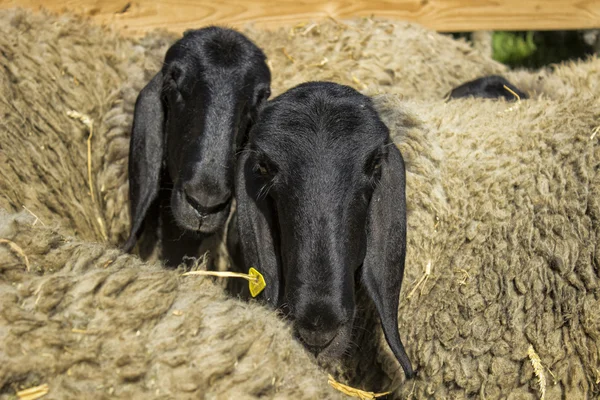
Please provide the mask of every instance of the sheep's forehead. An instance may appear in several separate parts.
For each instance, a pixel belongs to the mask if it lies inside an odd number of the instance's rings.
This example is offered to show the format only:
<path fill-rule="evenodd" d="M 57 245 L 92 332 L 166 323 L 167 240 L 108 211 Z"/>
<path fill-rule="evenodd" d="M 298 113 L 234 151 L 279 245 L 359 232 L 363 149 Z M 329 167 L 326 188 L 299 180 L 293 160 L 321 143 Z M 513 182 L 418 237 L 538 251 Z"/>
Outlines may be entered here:
<path fill-rule="evenodd" d="M 268 135 L 269 140 L 262 140 L 258 142 L 257 150 L 268 158 L 283 170 L 292 170 L 297 171 L 302 170 L 315 169 L 333 173 L 338 170 L 347 171 L 354 170 L 362 167 L 373 152 L 383 144 L 385 138 L 367 134 L 359 131 L 347 132 L 347 134 L 333 134 L 325 130 L 313 130 L 302 127 L 278 132 L 274 135 Z"/>
<path fill-rule="evenodd" d="M 265 115 L 255 138 L 256 142 L 265 147 L 276 151 L 280 149 L 292 153 L 324 153 L 331 156 L 344 152 L 360 153 L 364 150 L 368 151 L 384 142 L 386 135 L 380 128 L 378 117 L 360 104 L 348 102 L 326 102 L 322 101 L 305 104 L 287 104 L 272 108 Z"/>

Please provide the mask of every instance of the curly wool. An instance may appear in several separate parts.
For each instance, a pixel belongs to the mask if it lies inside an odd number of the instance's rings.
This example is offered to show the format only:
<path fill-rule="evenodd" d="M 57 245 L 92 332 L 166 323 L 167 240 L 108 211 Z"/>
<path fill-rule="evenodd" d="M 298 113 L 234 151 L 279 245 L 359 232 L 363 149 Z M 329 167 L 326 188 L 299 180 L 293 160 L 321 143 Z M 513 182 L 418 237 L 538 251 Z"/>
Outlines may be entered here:
<path fill-rule="evenodd" d="M 600 62 L 597 58 L 536 71 L 510 71 L 467 45 L 409 23 L 364 19 L 342 23 L 330 22 L 271 32 L 248 28 L 244 31 L 266 51 L 272 69 L 274 96 L 302 81 L 327 79 L 350 85 L 372 96 L 407 162 L 408 250 L 399 316 L 401 337 L 419 374 L 416 380 L 406 383 L 384 340 L 369 303 L 363 306 L 365 327 L 350 360 L 338 365 L 318 366 L 292 337 L 289 328 L 278 316 L 258 305 L 227 298 L 218 282 L 208 279 L 188 279 L 120 252 L 114 247 L 125 240 L 129 226 L 127 176 L 128 143 L 135 97 L 160 66 L 165 51 L 177 36 L 159 31 L 138 40 L 120 37 L 118 33 L 75 18 L 14 10 L 0 12 L 0 62 L 5 73 L 0 76 L 0 185 L 0 236 L 17 244 L 29 258 L 33 269 L 27 273 L 22 257 L 0 244 L 0 398 L 8 398 L 18 389 L 48 382 L 50 398 L 95 397 L 257 398 L 334 398 L 342 396 L 327 386 L 327 372 L 369 391 L 394 390 L 392 398 L 499 398 L 530 399 L 539 397 L 537 378 L 526 352 L 533 345 L 547 371 L 546 398 L 593 398 L 599 394 L 600 224 L 600 134 L 590 139 L 600 123 Z M 490 73 L 500 73 L 532 97 L 519 103 L 469 99 L 444 102 L 444 95 L 456 84 Z M 71 109 L 87 115 L 94 121 L 92 164 L 98 203 L 93 202 L 87 186 L 86 127 L 66 114 Z M 429 263 L 432 274 L 421 279 Z"/>

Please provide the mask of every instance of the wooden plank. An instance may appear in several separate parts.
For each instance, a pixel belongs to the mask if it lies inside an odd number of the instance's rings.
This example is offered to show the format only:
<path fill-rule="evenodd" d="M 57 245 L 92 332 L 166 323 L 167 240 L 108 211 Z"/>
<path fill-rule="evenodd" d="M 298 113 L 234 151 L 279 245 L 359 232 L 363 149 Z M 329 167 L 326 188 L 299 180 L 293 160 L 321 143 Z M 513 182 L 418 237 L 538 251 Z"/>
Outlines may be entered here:
<path fill-rule="evenodd" d="M 319 0 L 155 0 L 0 0 L 0 9 L 18 6 L 33 9 L 45 8 L 53 12 L 69 11 L 90 16 L 98 23 L 110 23 L 137 37 L 154 28 L 162 28 L 179 33 L 187 29 L 210 24 L 223 24 L 240 28 L 251 22 L 258 27 L 269 29 L 309 21 L 319 21 L 330 17 L 342 20 L 347 18 L 371 16 L 413 21 L 438 31 L 511 30 L 555 30 L 600 28 L 600 0 L 372 0 L 341 0 L 328 2 Z"/>

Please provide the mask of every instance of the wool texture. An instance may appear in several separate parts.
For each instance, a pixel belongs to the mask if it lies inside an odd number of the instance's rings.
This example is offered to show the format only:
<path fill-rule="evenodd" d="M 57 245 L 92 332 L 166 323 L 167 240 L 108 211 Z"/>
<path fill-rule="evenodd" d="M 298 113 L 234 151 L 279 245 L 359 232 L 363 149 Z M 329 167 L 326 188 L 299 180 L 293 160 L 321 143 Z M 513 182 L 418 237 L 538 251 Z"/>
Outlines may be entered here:
<path fill-rule="evenodd" d="M 596 57 L 534 71 L 510 70 L 469 45 L 411 23 L 368 19 L 314 23 L 274 31 L 242 30 L 266 52 L 273 77 L 273 97 L 303 81 L 330 80 L 351 86 L 371 96 L 406 161 L 408 222 L 406 267 L 398 314 L 400 335 L 419 376 L 407 382 L 383 336 L 371 303 L 359 292 L 362 333 L 345 361 L 319 366 L 294 338 L 288 322 L 256 301 L 244 302 L 226 294 L 221 279 L 181 276 L 181 270 L 167 270 L 155 259 L 146 262 L 118 251 L 129 230 L 127 159 L 134 104 L 140 90 L 160 68 L 166 50 L 179 36 L 159 30 L 138 39 L 124 37 L 109 27 L 98 27 L 78 17 L 17 10 L 0 11 L 0 240 L 0 387 L 0 399 L 13 399 L 17 390 L 48 383 L 48 399 L 90 398 L 323 399 L 346 397 L 327 385 L 327 373 L 346 383 L 374 392 L 391 390 L 393 399 L 538 399 L 542 392 L 528 353 L 531 345 L 545 369 L 545 399 L 596 399 L 600 393 L 600 60 Z M 501 74 L 531 97 L 517 102 L 474 99 L 445 100 L 445 95 L 457 85 L 486 74 Z M 91 161 L 94 198 L 90 193 L 87 169 L 88 127 L 67 113 L 77 111 L 93 120 Z"/>

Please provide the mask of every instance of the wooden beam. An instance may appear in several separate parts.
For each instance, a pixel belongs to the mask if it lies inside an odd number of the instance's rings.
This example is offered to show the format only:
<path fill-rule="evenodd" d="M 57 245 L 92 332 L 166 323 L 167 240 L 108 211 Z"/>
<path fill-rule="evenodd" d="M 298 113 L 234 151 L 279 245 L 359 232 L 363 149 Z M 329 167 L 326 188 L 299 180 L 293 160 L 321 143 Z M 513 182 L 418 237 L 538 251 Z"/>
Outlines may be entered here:
<path fill-rule="evenodd" d="M 341 0 L 328 2 L 321 0 L 124 0 L 0 0 L 0 9 L 18 6 L 33 9 L 45 8 L 53 12 L 63 12 L 68 11 L 89 16 L 95 21 L 102 24 L 113 24 L 122 29 L 128 34 L 139 36 L 154 28 L 163 28 L 180 34 L 184 30 L 210 24 L 223 24 L 239 28 L 251 23 L 258 27 L 269 29 L 309 21 L 319 21 L 330 17 L 342 20 L 347 18 L 371 16 L 413 21 L 437 31 L 516 30 L 556 30 L 600 28 L 600 0 L 371 0 Z"/>

